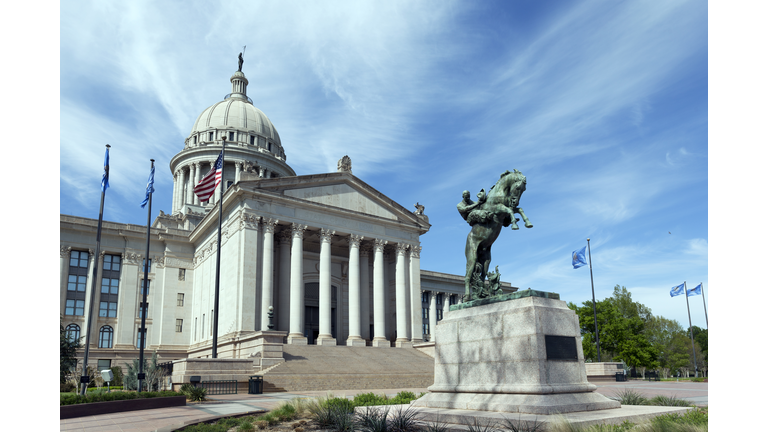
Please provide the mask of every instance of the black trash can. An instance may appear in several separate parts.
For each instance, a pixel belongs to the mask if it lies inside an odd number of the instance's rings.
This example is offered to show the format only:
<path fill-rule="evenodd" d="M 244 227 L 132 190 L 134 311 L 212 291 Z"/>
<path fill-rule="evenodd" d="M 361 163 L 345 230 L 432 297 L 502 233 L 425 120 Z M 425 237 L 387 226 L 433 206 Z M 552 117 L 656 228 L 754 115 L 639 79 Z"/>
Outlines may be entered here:
<path fill-rule="evenodd" d="M 254 376 L 249 376 L 248 394 L 263 394 L 263 376 L 256 375 Z"/>
<path fill-rule="evenodd" d="M 616 375 L 616 380 L 617 382 L 626 381 L 626 375 L 623 373 L 625 372 L 618 372 L 614 375 Z"/>

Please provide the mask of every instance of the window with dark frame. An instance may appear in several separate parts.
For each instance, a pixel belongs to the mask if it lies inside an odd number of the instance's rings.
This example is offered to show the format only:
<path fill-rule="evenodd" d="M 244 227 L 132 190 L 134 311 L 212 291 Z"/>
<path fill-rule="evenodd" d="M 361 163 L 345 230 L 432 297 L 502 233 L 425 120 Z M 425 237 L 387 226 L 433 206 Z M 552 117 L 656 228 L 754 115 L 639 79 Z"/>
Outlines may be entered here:
<path fill-rule="evenodd" d="M 184 306 L 184 293 L 178 293 L 177 296 L 177 306 Z"/>
<path fill-rule="evenodd" d="M 97 367 L 99 372 L 103 370 L 106 370 L 111 368 L 111 360 L 109 359 L 99 359 L 97 363 Z"/>
<path fill-rule="evenodd" d="M 117 315 L 117 310 L 121 261 L 121 255 L 105 255 L 102 270 L 102 277 L 99 304 L 99 317 L 104 317 L 115 318 Z"/>
<path fill-rule="evenodd" d="M 147 273 L 151 273 L 152 271 L 152 259 L 148 259 L 149 264 L 149 268 L 147 272 Z M 142 274 L 143 274 L 145 270 L 146 262 L 147 260 L 142 260 Z"/>
<path fill-rule="evenodd" d="M 229 132 L 229 141 L 234 141 L 234 132 Z"/>
<path fill-rule="evenodd" d="M 256 137 L 252 135 L 251 137 L 250 135 L 250 144 L 253 145 L 255 144 L 255 139 Z"/>
<path fill-rule="evenodd" d="M 149 290 L 151 287 L 151 280 L 149 279 L 146 280 L 146 284 L 143 282 L 145 282 L 142 278 L 141 282 L 142 288 L 140 293 L 140 297 L 144 295 L 146 290 L 146 295 L 149 296 Z"/>
<path fill-rule="evenodd" d="M 145 312 L 146 311 L 148 317 L 148 311 L 149 305 L 148 301 L 147 303 L 140 302 L 139 305 L 139 311 L 138 316 L 139 318 L 143 318 L 143 315 Z"/>
<path fill-rule="evenodd" d="M 214 134 L 213 132 L 209 132 L 209 136 L 208 140 L 211 141 L 215 140 L 214 139 Z"/>
<path fill-rule="evenodd" d="M 137 338 L 136 347 L 138 348 L 142 348 L 142 344 L 145 349 L 146 347 L 146 330 L 145 328 L 142 332 L 142 329 L 137 329 Z"/>
<path fill-rule="evenodd" d="M 101 327 L 99 331 L 99 339 L 98 348 L 112 348 L 113 336 L 113 330 L 111 326 L 106 325 Z"/>
<path fill-rule="evenodd" d="M 70 262 L 68 274 L 67 291 L 65 305 L 65 315 L 84 316 L 84 307 L 88 270 L 89 253 L 86 251 L 71 251 L 70 256 Z"/>
<path fill-rule="evenodd" d="M 65 336 L 71 341 L 76 341 L 80 339 L 80 329 L 79 325 L 75 324 L 69 324 L 65 329 Z"/>
<path fill-rule="evenodd" d="M 176 332 L 182 332 L 183 324 L 183 319 L 176 319 Z"/>

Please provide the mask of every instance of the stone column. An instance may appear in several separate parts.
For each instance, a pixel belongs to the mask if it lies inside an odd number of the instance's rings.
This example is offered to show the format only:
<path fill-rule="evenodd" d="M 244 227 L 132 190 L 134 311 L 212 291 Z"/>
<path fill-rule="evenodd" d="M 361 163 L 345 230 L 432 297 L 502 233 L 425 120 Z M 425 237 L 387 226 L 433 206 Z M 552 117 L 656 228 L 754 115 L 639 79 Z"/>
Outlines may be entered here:
<path fill-rule="evenodd" d="M 411 336 L 413 342 L 418 343 L 423 341 L 422 310 L 421 294 L 420 275 L 420 252 L 423 247 L 416 245 L 411 245 L 410 250 L 410 273 L 411 307 L 411 323 L 412 327 Z"/>
<path fill-rule="evenodd" d="M 186 197 L 185 203 L 194 204 L 194 195 L 193 191 L 194 187 L 194 164 L 190 164 L 188 168 L 189 173 L 187 183 L 186 181 L 187 186 Z"/>
<path fill-rule="evenodd" d="M 174 179 L 174 183 L 172 195 L 172 207 L 171 214 L 175 214 L 177 210 L 178 206 L 177 205 L 177 200 L 179 185 L 179 172 L 178 170 L 173 175 Z"/>
<path fill-rule="evenodd" d="M 360 309 L 361 313 L 361 337 L 365 340 L 371 340 L 370 327 L 370 318 L 371 310 L 370 305 L 371 301 L 370 278 L 370 273 L 369 258 L 371 250 L 371 245 L 366 243 L 360 245 L 360 279 L 361 295 L 360 297 L 361 305 Z"/>
<path fill-rule="evenodd" d="M 200 182 L 201 174 L 201 163 L 199 162 L 195 162 L 194 164 L 195 168 L 195 172 L 194 185 L 196 185 Z M 198 205 L 202 204 L 197 196 L 197 195 L 192 194 L 194 195 L 194 204 Z"/>
<path fill-rule="evenodd" d="M 447 313 L 449 312 L 450 300 L 451 294 L 446 292 L 443 296 L 442 313 L 443 320 L 445 318 Z"/>
<path fill-rule="evenodd" d="M 292 237 L 290 229 L 285 229 L 278 234 L 279 244 L 279 285 L 278 290 L 279 296 L 278 300 L 277 321 L 277 330 L 284 331 L 288 331 L 290 324 L 289 318 L 290 316 L 290 285 L 291 255 L 291 239 Z"/>
<path fill-rule="evenodd" d="M 412 345 L 409 341 L 407 335 L 407 320 L 406 295 L 407 297 L 405 278 L 406 273 L 405 256 L 409 245 L 405 243 L 397 243 L 396 248 L 396 278 L 396 325 L 397 337 L 395 343 L 397 347 L 411 347 Z"/>
<path fill-rule="evenodd" d="M 375 239 L 374 244 L 374 284 L 373 288 L 374 294 L 373 304 L 374 308 L 374 331 L 373 346 L 378 347 L 390 347 L 390 343 L 386 338 L 385 296 L 384 275 L 385 266 L 383 250 L 388 241 L 379 239 Z"/>
<path fill-rule="evenodd" d="M 261 331 L 267 331 L 269 322 L 268 313 L 269 307 L 273 305 L 273 276 L 274 260 L 273 256 L 274 244 L 274 230 L 279 220 L 270 218 L 264 221 L 263 228 L 264 232 L 263 241 L 262 269 L 261 300 Z"/>
<path fill-rule="evenodd" d="M 331 281 L 331 240 L 336 231 L 321 228 L 320 233 L 320 251 L 319 274 L 319 331 L 316 343 L 318 345 L 336 345 L 336 340 L 332 335 L 331 314 L 332 304 Z"/>
<path fill-rule="evenodd" d="M 349 248 L 349 334 L 346 343 L 347 346 L 365 346 L 365 341 L 361 336 L 361 304 L 360 285 L 361 281 L 360 248 L 360 243 L 364 237 L 352 234 L 348 239 Z"/>
<path fill-rule="evenodd" d="M 308 226 L 304 225 L 293 223 L 292 228 L 291 267 L 290 286 L 290 331 L 286 341 L 290 344 L 307 344 L 307 338 L 303 335 L 302 320 L 304 312 L 303 285 L 303 234 Z"/>
<path fill-rule="evenodd" d="M 430 341 L 435 342 L 436 329 L 437 319 L 437 308 L 436 304 L 437 296 L 438 292 L 432 291 L 430 294 L 430 306 L 429 315 L 430 337 Z"/>

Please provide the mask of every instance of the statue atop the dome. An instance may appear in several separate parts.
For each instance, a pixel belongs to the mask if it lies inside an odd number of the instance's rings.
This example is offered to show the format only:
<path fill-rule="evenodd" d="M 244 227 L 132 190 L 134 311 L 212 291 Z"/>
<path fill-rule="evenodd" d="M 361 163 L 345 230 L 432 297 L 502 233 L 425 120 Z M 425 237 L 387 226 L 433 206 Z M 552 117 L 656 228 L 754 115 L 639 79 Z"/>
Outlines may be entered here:
<path fill-rule="evenodd" d="M 337 163 L 337 172 L 347 172 L 351 173 L 351 160 L 348 155 L 346 155 L 340 159 Z"/>
<path fill-rule="evenodd" d="M 244 61 L 243 58 L 243 53 L 241 52 L 238 57 L 238 72 L 242 72 L 242 66 Z"/>
<path fill-rule="evenodd" d="M 413 206 L 417 209 L 414 213 L 417 215 L 423 215 L 425 207 L 418 202 Z"/>

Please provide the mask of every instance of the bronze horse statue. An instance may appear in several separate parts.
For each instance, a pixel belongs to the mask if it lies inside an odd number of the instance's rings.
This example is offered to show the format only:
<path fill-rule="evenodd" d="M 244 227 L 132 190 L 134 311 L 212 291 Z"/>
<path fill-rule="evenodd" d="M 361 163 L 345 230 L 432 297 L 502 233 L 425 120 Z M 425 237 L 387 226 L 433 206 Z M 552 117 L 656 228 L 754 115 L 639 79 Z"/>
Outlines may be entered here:
<path fill-rule="evenodd" d="M 522 208 L 518 207 L 519 201 L 522 194 L 526 189 L 526 177 L 516 168 L 513 172 L 506 171 L 489 191 L 487 196 L 483 189 L 478 195 L 478 202 L 473 202 L 469 199 L 469 191 L 463 191 L 463 200 L 456 206 L 459 212 L 472 228 L 467 237 L 465 252 L 466 259 L 465 292 L 464 301 L 496 294 L 484 288 L 485 281 L 491 261 L 491 247 L 500 234 L 502 227 L 511 226 L 513 230 L 519 229 L 515 212 L 521 216 L 527 228 L 533 227 Z"/>

